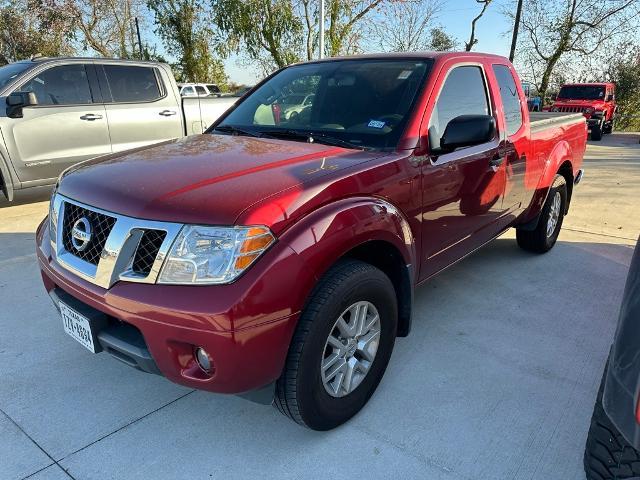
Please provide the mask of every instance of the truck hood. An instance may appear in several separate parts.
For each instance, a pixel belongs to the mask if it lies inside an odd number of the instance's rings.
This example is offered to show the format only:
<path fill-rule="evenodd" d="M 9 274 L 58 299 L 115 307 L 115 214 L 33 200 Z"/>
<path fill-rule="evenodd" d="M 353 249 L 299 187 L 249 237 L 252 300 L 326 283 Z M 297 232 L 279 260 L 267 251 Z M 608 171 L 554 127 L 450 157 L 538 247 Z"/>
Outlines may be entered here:
<path fill-rule="evenodd" d="M 257 203 L 277 193 L 294 188 L 328 175 L 336 175 L 339 171 L 384 155 L 380 152 L 369 152 L 316 144 L 250 137 L 204 134 L 163 143 L 141 149 L 105 156 L 79 164 L 65 172 L 58 187 L 59 193 L 77 201 L 109 211 L 141 219 L 212 225 L 233 225 L 240 213 Z"/>

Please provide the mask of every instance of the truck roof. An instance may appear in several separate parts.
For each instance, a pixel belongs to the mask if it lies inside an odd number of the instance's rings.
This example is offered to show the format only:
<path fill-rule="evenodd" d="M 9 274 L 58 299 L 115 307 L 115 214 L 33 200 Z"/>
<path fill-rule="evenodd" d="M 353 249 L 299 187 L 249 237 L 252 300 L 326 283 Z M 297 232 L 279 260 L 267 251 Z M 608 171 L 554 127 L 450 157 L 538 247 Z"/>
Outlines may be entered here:
<path fill-rule="evenodd" d="M 611 82 L 587 82 L 583 83 L 567 83 L 562 85 L 562 87 L 567 86 L 615 86 L 615 83 Z"/>
<path fill-rule="evenodd" d="M 445 60 L 451 58 L 475 58 L 479 57 L 504 61 L 509 61 L 506 57 L 498 55 L 478 52 L 452 52 L 423 51 L 419 52 L 402 52 L 380 53 L 363 54 L 347 56 L 329 57 L 321 59 L 313 60 L 306 62 L 301 62 L 298 64 L 303 64 L 325 62 L 360 59 L 380 60 L 397 58 L 396 59 L 410 58 L 413 59 L 441 59 Z"/>
<path fill-rule="evenodd" d="M 142 60 L 126 59 L 99 57 L 74 57 L 70 56 L 54 57 L 36 56 L 35 58 L 20 60 L 13 63 L 19 63 L 26 64 L 24 63 L 39 64 L 51 62 L 66 61 L 90 62 L 94 61 L 120 63 L 143 64 L 155 65 L 164 64 L 161 62 Z"/>

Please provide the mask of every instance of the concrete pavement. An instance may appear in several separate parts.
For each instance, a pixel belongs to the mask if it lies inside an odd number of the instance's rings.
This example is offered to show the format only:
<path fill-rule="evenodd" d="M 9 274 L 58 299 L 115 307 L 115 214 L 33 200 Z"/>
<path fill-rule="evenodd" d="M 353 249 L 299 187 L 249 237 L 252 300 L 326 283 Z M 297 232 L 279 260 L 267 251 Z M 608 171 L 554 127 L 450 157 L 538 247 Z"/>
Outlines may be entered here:
<path fill-rule="evenodd" d="M 399 339 L 385 377 L 368 406 L 349 423 L 331 432 L 319 433 L 302 429 L 272 409 L 237 398 L 190 391 L 158 377 L 133 371 L 106 355 L 91 355 L 63 332 L 61 322 L 41 284 L 34 257 L 33 230 L 48 208 L 43 202 L 0 208 L 0 479 L 61 479 L 304 478 L 332 478 L 521 479 L 583 479 L 581 460 L 594 399 L 614 329 L 632 247 L 640 232 L 640 147 L 637 136 L 615 134 L 589 146 L 583 183 L 578 187 L 557 246 L 548 255 L 536 256 L 517 249 L 512 231 L 417 290 L 413 333 L 406 339 Z"/>

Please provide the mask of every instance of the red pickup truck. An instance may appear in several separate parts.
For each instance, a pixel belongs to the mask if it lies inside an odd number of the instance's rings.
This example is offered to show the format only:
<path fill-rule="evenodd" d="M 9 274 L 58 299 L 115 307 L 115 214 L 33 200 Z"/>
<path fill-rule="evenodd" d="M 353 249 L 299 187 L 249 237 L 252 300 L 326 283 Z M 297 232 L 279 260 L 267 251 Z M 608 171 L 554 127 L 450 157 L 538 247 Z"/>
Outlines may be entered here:
<path fill-rule="evenodd" d="M 517 228 L 517 243 L 526 250 L 543 253 L 554 247 L 576 183 L 580 182 L 587 131 L 583 115 L 538 113 L 532 122 L 517 74 L 506 58 L 478 53 L 405 53 L 328 59 L 285 67 L 262 81 L 204 134 L 104 157 L 72 167 L 61 176 L 51 200 L 50 214 L 37 230 L 37 254 L 45 286 L 61 314 L 65 331 L 92 352 L 106 351 L 126 364 L 196 389 L 242 395 L 275 406 L 294 421 L 316 430 L 330 429 L 348 420 L 363 407 L 380 382 L 397 338 L 410 334 L 414 288 L 512 227 Z M 294 92 L 313 99 L 294 116 L 283 117 L 281 107 Z"/>
<path fill-rule="evenodd" d="M 617 107 L 615 101 L 615 83 L 585 83 L 583 84 L 567 84 L 562 86 L 559 93 L 554 102 L 548 109 L 553 112 L 579 112 L 585 116 L 591 135 L 591 139 L 597 141 L 602 140 L 602 135 L 612 133 L 614 125 L 614 119 Z"/>

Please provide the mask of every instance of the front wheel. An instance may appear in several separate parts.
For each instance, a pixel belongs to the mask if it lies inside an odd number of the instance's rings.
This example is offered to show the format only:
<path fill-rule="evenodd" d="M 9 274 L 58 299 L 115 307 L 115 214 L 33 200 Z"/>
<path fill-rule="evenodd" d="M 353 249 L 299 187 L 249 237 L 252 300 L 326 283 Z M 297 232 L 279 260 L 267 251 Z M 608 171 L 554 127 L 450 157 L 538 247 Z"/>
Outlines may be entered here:
<path fill-rule="evenodd" d="M 599 141 L 602 139 L 604 126 L 604 121 L 602 121 L 596 126 L 591 129 L 591 140 L 595 141 Z"/>
<path fill-rule="evenodd" d="M 383 272 L 369 264 L 353 260 L 344 260 L 335 265 L 321 280 L 312 294 L 301 316 L 292 341 L 283 372 L 276 385 L 275 407 L 282 413 L 303 426 L 316 430 L 329 430 L 347 421 L 363 407 L 374 392 L 384 373 L 393 349 L 397 328 L 397 303 L 394 288 L 390 280 Z"/>
<path fill-rule="evenodd" d="M 517 243 L 522 249 L 538 253 L 544 253 L 548 251 L 555 245 L 562 225 L 567 203 L 567 187 L 565 178 L 561 175 L 557 174 L 549 191 L 546 202 L 543 206 L 537 225 L 534 230 L 524 230 L 520 228 L 516 228 L 516 233 Z"/>

